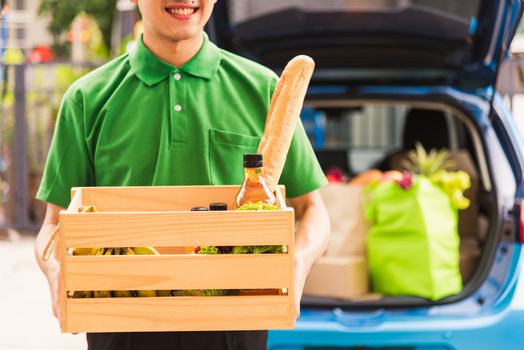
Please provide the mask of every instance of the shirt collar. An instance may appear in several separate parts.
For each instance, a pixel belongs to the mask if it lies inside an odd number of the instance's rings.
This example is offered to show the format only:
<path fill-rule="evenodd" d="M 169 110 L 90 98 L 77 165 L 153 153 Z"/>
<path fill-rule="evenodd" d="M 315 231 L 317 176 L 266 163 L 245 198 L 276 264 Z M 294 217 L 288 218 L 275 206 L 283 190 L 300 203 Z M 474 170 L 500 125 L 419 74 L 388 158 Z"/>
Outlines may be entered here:
<path fill-rule="evenodd" d="M 143 81 L 146 85 L 151 86 L 156 84 L 168 77 L 172 72 L 177 70 L 177 68 L 155 56 L 144 44 L 142 38 L 141 34 L 135 48 L 129 55 L 129 61 L 132 69 L 139 79 Z M 205 31 L 202 46 L 195 56 L 188 62 L 178 69 L 184 72 L 194 76 L 206 79 L 210 79 L 217 70 L 219 66 L 221 58 L 220 52 L 217 46 L 210 41 Z"/>

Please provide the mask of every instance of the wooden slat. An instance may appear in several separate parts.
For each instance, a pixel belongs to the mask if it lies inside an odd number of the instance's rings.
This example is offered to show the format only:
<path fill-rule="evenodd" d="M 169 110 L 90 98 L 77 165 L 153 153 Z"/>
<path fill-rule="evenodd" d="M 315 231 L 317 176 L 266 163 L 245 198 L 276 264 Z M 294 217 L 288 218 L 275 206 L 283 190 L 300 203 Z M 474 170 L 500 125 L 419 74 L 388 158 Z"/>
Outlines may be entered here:
<path fill-rule="evenodd" d="M 149 187 L 105 187 L 83 188 L 84 196 L 84 202 L 96 205 L 100 211 L 115 211 L 119 212 L 138 211 L 172 211 L 189 210 L 193 207 L 198 206 L 203 206 L 208 207 L 211 202 L 226 202 L 229 209 L 233 209 L 233 201 L 239 186 L 153 186 Z"/>
<path fill-rule="evenodd" d="M 289 329 L 294 326 L 293 316 L 289 314 L 290 300 L 288 296 L 235 296 L 233 297 L 176 297 L 154 298 L 118 298 L 96 299 L 68 299 L 68 309 L 67 332 L 106 332 L 119 331 L 123 332 L 146 331 L 182 331 L 205 330 L 240 330 Z"/>
<path fill-rule="evenodd" d="M 162 289 L 253 289 L 276 288 L 289 288 L 291 279 L 289 267 L 291 263 L 289 254 L 281 254 L 203 255 L 194 255 L 108 256 L 66 256 L 67 271 L 65 277 L 67 290 L 111 290 Z"/>
<path fill-rule="evenodd" d="M 189 210 L 193 207 L 198 206 L 203 206 L 208 207 L 211 202 L 227 202 L 229 210 L 234 208 L 234 200 L 240 186 L 233 185 L 231 186 L 147 186 L 125 187 L 91 187 L 75 188 L 82 191 L 85 205 L 95 205 L 99 211 L 125 212 L 146 211 L 174 211 Z M 281 194 L 285 194 L 285 190 L 284 186 L 280 186 Z"/>
<path fill-rule="evenodd" d="M 183 212 L 111 213 L 71 214 L 60 212 L 60 221 L 64 231 L 65 243 L 67 247 L 115 247 L 138 246 L 179 246 L 202 245 L 275 245 L 282 244 L 286 245 L 290 243 L 289 226 L 289 220 L 294 214 L 291 208 L 286 210 L 249 212 L 243 211 Z"/>

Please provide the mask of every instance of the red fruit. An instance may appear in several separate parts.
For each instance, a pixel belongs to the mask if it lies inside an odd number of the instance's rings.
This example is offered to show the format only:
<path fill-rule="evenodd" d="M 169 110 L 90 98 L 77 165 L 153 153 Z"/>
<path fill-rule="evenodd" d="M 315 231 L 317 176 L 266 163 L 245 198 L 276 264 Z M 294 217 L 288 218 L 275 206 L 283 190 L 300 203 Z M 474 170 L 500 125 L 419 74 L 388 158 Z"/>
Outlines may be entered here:
<path fill-rule="evenodd" d="M 333 167 L 329 169 L 326 175 L 327 178 L 330 183 L 339 183 L 344 181 L 345 174 L 344 173 L 340 168 L 337 167 Z"/>
<path fill-rule="evenodd" d="M 202 249 L 201 248 L 200 246 L 195 246 L 194 251 L 196 253 L 200 253 L 198 252 Z"/>
<path fill-rule="evenodd" d="M 406 171 L 402 173 L 402 179 L 398 180 L 397 181 L 397 182 L 402 189 L 407 190 L 411 188 L 413 183 L 413 177 L 411 172 L 408 172 Z"/>

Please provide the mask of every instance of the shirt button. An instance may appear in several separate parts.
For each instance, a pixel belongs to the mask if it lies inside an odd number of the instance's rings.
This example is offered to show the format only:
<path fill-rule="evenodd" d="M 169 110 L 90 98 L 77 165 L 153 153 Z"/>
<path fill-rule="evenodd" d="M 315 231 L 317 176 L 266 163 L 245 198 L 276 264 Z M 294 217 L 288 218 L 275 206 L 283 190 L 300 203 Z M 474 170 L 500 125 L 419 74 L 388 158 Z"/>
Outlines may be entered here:
<path fill-rule="evenodd" d="M 179 80 L 181 79 L 181 74 L 177 73 L 174 74 L 174 79 L 178 81 Z"/>
<path fill-rule="evenodd" d="M 178 104 L 174 106 L 174 108 L 176 112 L 180 112 L 182 110 L 182 106 Z"/>

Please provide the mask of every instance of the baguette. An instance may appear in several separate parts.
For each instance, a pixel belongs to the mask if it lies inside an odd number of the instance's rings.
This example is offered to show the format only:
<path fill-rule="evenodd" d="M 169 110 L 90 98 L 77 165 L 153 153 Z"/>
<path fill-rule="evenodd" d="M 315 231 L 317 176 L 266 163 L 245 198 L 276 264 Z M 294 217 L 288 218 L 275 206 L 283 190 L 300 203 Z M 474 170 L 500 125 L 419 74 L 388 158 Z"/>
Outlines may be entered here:
<path fill-rule="evenodd" d="M 314 65 L 313 59 L 304 55 L 299 55 L 288 62 L 276 86 L 271 102 L 265 125 L 264 134 L 258 146 L 258 153 L 262 153 L 264 162 L 263 173 L 264 178 L 269 186 L 270 190 L 275 191 L 278 185 L 278 181 L 283 170 L 286 158 L 303 104 L 309 82 L 313 73 Z"/>

